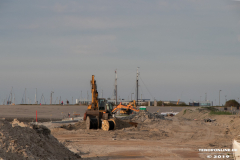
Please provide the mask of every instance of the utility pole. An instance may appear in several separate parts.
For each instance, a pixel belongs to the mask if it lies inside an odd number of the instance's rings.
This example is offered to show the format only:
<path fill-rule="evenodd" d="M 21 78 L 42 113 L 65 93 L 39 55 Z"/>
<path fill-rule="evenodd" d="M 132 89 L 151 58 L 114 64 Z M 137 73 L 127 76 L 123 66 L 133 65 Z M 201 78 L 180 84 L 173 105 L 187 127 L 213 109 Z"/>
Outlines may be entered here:
<path fill-rule="evenodd" d="M 131 93 L 131 102 L 132 100 L 132 94 L 133 94 L 135 93 Z"/>
<path fill-rule="evenodd" d="M 81 102 L 82 100 L 82 89 L 81 91 Z"/>
<path fill-rule="evenodd" d="M 51 90 L 50 99 L 50 104 L 52 104 L 52 96 L 54 92 L 52 91 Z"/>
<path fill-rule="evenodd" d="M 37 89 L 36 87 L 35 98 L 35 104 L 37 104 Z"/>
<path fill-rule="evenodd" d="M 115 102 L 117 106 L 117 68 L 115 71 L 115 88 L 114 93 L 116 98 L 116 102 Z"/>
<path fill-rule="evenodd" d="M 220 92 L 223 90 L 219 90 L 219 107 L 220 105 Z"/>
<path fill-rule="evenodd" d="M 88 90 L 87 92 L 87 102 L 88 100 Z"/>
<path fill-rule="evenodd" d="M 12 105 L 12 92 L 13 86 L 11 89 L 11 102 L 10 102 Z"/>
<path fill-rule="evenodd" d="M 13 102 L 15 105 L 15 93 L 13 96 Z"/>
<path fill-rule="evenodd" d="M 27 104 L 26 99 L 26 87 L 25 90 L 25 104 Z"/>
<path fill-rule="evenodd" d="M 138 78 L 139 74 L 138 71 L 139 67 L 137 67 L 137 76 L 136 85 L 137 89 L 136 93 L 137 91 L 136 96 L 136 105 L 138 105 Z"/>

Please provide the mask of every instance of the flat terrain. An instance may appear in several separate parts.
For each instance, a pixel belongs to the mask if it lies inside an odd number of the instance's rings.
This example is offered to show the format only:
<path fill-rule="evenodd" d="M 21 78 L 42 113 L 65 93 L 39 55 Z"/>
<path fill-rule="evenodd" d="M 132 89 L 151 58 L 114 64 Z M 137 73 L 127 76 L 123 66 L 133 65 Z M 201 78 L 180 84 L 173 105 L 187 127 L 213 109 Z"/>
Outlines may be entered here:
<path fill-rule="evenodd" d="M 12 119 L 17 118 L 22 121 L 30 122 L 36 120 L 36 110 L 37 112 L 38 121 L 42 121 L 59 120 L 67 117 L 69 112 L 71 117 L 74 114 L 80 114 L 80 116 L 83 116 L 88 106 L 80 105 L 33 105 L 0 105 L 0 118 L 7 118 L 11 120 Z M 182 109 L 187 108 L 193 108 L 191 107 L 153 107 L 151 106 L 146 109 L 150 112 L 158 112 L 156 111 L 163 112 L 171 112 L 169 111 L 180 112 Z"/>
<path fill-rule="evenodd" d="M 159 111 L 160 112 L 167 112 L 171 111 L 176 112 L 182 111 L 177 116 L 155 119 L 149 118 L 149 116 L 144 115 L 144 121 L 138 121 L 137 127 L 132 126 L 124 128 L 108 131 L 104 131 L 100 129 L 96 130 L 86 130 L 84 121 L 70 124 L 66 124 L 66 126 L 58 127 L 55 125 L 48 122 L 41 123 L 51 129 L 51 133 L 55 137 L 70 150 L 86 159 L 119 159 L 123 160 L 134 159 L 146 160 L 165 159 L 212 159 L 206 156 L 213 155 L 230 156 L 226 159 L 232 159 L 232 152 L 202 152 L 198 149 L 231 149 L 232 145 L 232 140 L 239 135 L 240 127 L 240 115 L 209 115 L 210 110 L 193 107 L 147 107 L 148 114 Z M 38 117 L 43 119 L 45 121 L 51 118 L 56 119 L 60 119 L 67 115 L 68 112 L 83 115 L 86 109 L 86 106 L 69 105 L 70 106 L 41 106 L 37 105 L 29 106 L 22 106 L 0 106 L 0 117 L 13 118 L 27 118 L 24 120 L 35 119 L 36 110 L 38 110 Z M 212 122 L 203 122 L 205 118 L 217 119 Z"/>

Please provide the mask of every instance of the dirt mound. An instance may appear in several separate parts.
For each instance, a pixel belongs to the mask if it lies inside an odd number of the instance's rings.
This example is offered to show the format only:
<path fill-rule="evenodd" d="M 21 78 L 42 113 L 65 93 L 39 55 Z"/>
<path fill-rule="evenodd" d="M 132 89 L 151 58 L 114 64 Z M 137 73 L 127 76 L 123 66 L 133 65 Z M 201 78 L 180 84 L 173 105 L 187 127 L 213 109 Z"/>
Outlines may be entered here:
<path fill-rule="evenodd" d="M 30 127 L 30 126 L 22 122 L 21 122 L 16 119 L 15 118 L 12 122 L 12 127 L 18 126 L 23 127 Z"/>
<path fill-rule="evenodd" d="M 0 159 L 56 159 L 72 159 L 70 160 L 81 158 L 63 146 L 57 139 L 50 134 L 50 130 L 43 126 L 33 125 L 32 128 L 28 127 L 22 127 L 16 124 L 15 127 L 12 127 L 12 124 L 4 120 L 0 120 Z"/>
<path fill-rule="evenodd" d="M 160 120 L 165 119 L 164 116 L 160 115 L 157 113 L 151 113 L 145 110 L 140 110 L 139 112 L 135 112 L 135 113 L 127 117 L 124 117 L 120 119 L 129 120 L 140 123 L 141 122 L 147 123 L 151 123 L 151 122 Z"/>
<path fill-rule="evenodd" d="M 115 129 L 121 129 L 125 128 L 132 127 L 131 123 L 130 125 L 128 121 L 125 121 L 118 118 L 111 118 L 115 121 L 116 127 L 115 125 Z"/>
<path fill-rule="evenodd" d="M 86 129 L 86 122 L 84 121 L 80 121 L 74 124 L 72 124 L 64 125 L 60 126 L 60 128 L 63 128 L 69 130 L 75 130 L 82 129 Z M 116 125 L 115 129 L 120 129 L 125 128 L 133 126 L 132 125 L 128 123 L 129 122 L 125 120 L 125 121 L 118 118 L 111 118 L 115 121 Z"/>
<path fill-rule="evenodd" d="M 176 117 L 190 119 L 196 119 L 201 120 L 207 118 L 209 118 L 214 117 L 208 114 L 211 112 L 211 109 L 202 107 L 202 108 L 186 109 L 184 109 L 176 115 Z"/>
<path fill-rule="evenodd" d="M 82 129 L 86 129 L 86 122 L 84 121 L 80 121 L 74 124 L 70 124 L 66 125 L 65 124 L 60 126 L 60 128 L 63 128 L 69 130 L 75 130 Z"/>

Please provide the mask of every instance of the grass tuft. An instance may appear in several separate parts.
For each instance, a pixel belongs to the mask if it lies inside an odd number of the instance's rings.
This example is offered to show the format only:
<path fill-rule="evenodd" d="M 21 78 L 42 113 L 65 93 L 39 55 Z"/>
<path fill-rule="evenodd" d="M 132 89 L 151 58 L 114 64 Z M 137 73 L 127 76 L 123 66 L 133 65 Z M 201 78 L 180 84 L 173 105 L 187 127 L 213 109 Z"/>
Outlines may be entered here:
<path fill-rule="evenodd" d="M 229 112 L 221 111 L 212 111 L 208 114 L 213 115 L 233 115 Z"/>

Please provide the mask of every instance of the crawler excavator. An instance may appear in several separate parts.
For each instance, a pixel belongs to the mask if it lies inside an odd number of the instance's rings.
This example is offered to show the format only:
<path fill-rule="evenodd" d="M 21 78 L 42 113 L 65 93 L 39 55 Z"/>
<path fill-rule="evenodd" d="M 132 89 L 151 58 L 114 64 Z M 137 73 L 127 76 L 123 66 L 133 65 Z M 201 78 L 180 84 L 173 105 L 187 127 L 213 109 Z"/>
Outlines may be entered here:
<path fill-rule="evenodd" d="M 84 115 L 84 119 L 86 122 L 86 129 L 96 129 L 101 128 L 103 119 L 104 120 L 108 120 L 112 117 L 111 112 L 113 108 L 113 106 L 110 102 L 109 104 L 106 99 L 102 98 L 98 98 L 98 96 L 96 80 L 94 80 L 94 75 L 92 75 L 91 86 L 92 97 L 92 101 L 90 105 L 88 106 L 87 110 Z M 108 123 L 113 123 L 111 122 L 110 122 Z"/>
<path fill-rule="evenodd" d="M 128 105 L 122 105 L 121 103 L 112 110 L 112 113 L 115 114 L 116 112 L 120 110 L 120 114 L 128 114 L 128 115 L 132 113 L 133 111 L 138 112 L 139 112 L 139 111 L 136 106 L 136 102 L 134 99 L 132 103 L 131 101 Z"/>

